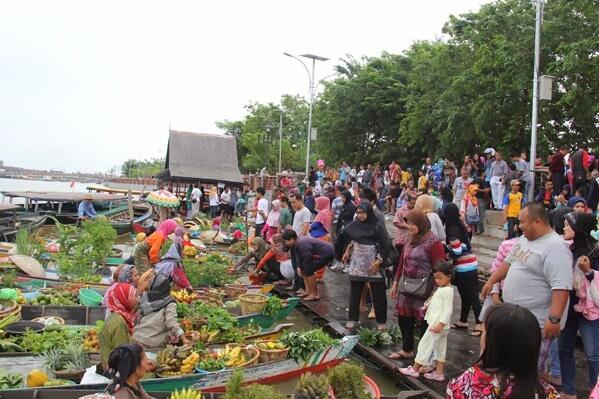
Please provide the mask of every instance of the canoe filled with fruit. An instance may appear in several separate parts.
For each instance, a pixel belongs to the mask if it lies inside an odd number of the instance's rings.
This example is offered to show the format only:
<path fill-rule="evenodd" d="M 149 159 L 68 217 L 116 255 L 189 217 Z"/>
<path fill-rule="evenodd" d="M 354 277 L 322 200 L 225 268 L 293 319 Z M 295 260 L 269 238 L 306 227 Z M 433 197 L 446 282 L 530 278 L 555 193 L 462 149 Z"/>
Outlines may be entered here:
<path fill-rule="evenodd" d="M 304 332 L 286 332 L 279 340 L 266 342 L 266 347 L 283 347 L 287 352 L 284 358 L 270 361 L 262 356 L 258 344 L 241 345 L 235 344 L 216 346 L 206 346 L 200 345 L 175 347 L 170 346 L 157 353 L 149 352 L 148 356 L 157 363 L 156 378 L 142 379 L 142 385 L 147 392 L 169 392 L 191 387 L 204 393 L 213 392 L 223 392 L 234 370 L 243 368 L 246 383 L 272 384 L 294 378 L 307 372 L 319 373 L 342 362 L 350 353 L 359 340 L 358 336 L 347 336 L 339 340 L 331 338 L 320 329 Z M 18 370 L 23 373 L 42 368 L 41 357 L 24 357 L 19 360 Z M 102 390 L 106 384 L 79 385 L 70 386 L 69 389 Z M 0 390 L 0 394 L 10 394 L 12 390 Z M 46 389 L 40 386 L 39 390 Z"/>

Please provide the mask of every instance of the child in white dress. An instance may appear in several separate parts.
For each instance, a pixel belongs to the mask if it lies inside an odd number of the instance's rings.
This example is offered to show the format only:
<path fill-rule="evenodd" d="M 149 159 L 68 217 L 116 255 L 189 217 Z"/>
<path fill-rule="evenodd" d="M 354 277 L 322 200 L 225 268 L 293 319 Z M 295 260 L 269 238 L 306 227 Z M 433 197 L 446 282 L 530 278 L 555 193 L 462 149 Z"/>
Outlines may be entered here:
<path fill-rule="evenodd" d="M 432 366 L 436 361 L 436 368 L 432 372 L 424 374 L 424 377 L 431 380 L 441 381 L 445 381 L 444 370 L 444 366 L 446 359 L 446 354 L 447 340 L 453 308 L 454 291 L 451 282 L 452 267 L 450 263 L 446 262 L 440 262 L 433 267 L 433 275 L 437 288 L 431 297 L 425 303 L 426 312 L 425 319 L 429 327 L 421 339 L 419 343 L 414 365 L 406 368 L 400 368 L 399 370 L 402 374 L 414 377 L 419 377 L 422 366 Z"/>

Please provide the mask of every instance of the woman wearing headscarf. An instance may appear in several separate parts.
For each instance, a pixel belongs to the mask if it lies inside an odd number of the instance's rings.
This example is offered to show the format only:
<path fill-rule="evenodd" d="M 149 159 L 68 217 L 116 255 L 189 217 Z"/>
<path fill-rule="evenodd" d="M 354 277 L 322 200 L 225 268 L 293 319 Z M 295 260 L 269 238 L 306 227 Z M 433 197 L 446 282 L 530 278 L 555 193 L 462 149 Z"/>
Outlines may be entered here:
<path fill-rule="evenodd" d="M 168 278 L 171 278 L 174 284 L 180 289 L 185 289 L 189 291 L 194 290 L 188 278 L 185 273 L 182 259 L 182 255 L 185 229 L 180 227 L 175 230 L 175 238 L 171 246 L 167 252 L 155 266 L 154 269 L 156 274 L 161 274 Z"/>
<path fill-rule="evenodd" d="M 113 282 L 104 295 L 102 302 L 103 306 L 107 307 L 107 300 L 110 296 L 110 292 L 115 288 L 118 283 L 126 283 L 130 284 L 134 287 L 137 288 L 140 281 L 140 275 L 138 270 L 134 265 L 126 264 L 122 264 L 114 271 L 113 276 Z M 110 309 L 107 308 L 106 313 L 106 320 L 110 315 Z M 142 292 L 143 291 L 143 287 L 140 287 L 139 291 Z"/>
<path fill-rule="evenodd" d="M 469 231 L 470 236 L 475 233 L 477 233 L 477 228 L 480 221 L 480 217 L 478 203 L 478 199 L 477 195 L 478 191 L 478 185 L 471 182 L 466 188 L 465 194 L 461 201 L 460 206 L 461 213 L 462 215 L 462 219 L 466 225 Z"/>
<path fill-rule="evenodd" d="M 387 304 L 385 278 L 382 272 L 383 260 L 388 258 L 389 244 L 386 232 L 382 230 L 371 204 L 367 201 L 362 201 L 356 208 L 356 219 L 346 226 L 336 243 L 339 251 L 344 251 L 343 261 L 349 264 L 350 292 L 349 305 L 349 320 L 345 327 L 353 330 L 358 324 L 361 298 L 367 282 L 371 291 L 376 318 L 379 330 L 384 330 L 386 326 L 387 312 Z"/>
<path fill-rule="evenodd" d="M 472 252 L 468 229 L 461 219 L 459 210 L 456 204 L 447 204 L 445 211 L 445 215 L 446 243 L 449 248 L 449 253 L 453 261 L 455 276 L 455 281 L 461 300 L 461 311 L 459 321 L 451 327 L 464 329 L 468 327 L 468 317 L 471 307 L 474 313 L 476 326 L 470 335 L 479 337 L 482 333 L 482 324 L 479 318 L 482 306 L 480 301 L 478 279 L 478 265 L 477 258 Z"/>
<path fill-rule="evenodd" d="M 248 262 L 253 259 L 257 264 L 263 259 L 267 252 L 266 243 L 262 237 L 254 237 L 251 241 L 250 245 L 250 249 L 247 255 L 238 260 L 234 267 L 234 269 L 238 270 Z"/>
<path fill-rule="evenodd" d="M 153 363 L 147 356 L 140 344 L 128 343 L 115 348 L 109 355 L 107 375 L 112 379 L 105 391 L 115 399 L 154 399 L 145 392 L 140 382 L 146 373 L 153 371 L 154 367 Z"/>
<path fill-rule="evenodd" d="M 307 187 L 305 191 L 304 196 L 304 206 L 305 206 L 314 214 L 316 214 L 315 207 L 315 199 L 311 188 Z"/>
<path fill-rule="evenodd" d="M 596 219 L 589 213 L 572 212 L 565 216 L 564 231 L 564 240 L 573 240 L 570 248 L 573 254 L 574 264 L 574 284 L 571 292 L 566 324 L 559 336 L 559 350 L 563 389 L 562 398 L 576 398 L 576 366 L 574 357 L 575 343 L 579 331 L 588 364 L 588 386 L 591 390 L 596 383 L 599 372 L 599 248 L 595 239 L 591 236 L 591 232 L 596 226 Z"/>
<path fill-rule="evenodd" d="M 149 236 L 141 243 L 136 246 L 134 252 L 134 263 L 141 273 L 145 272 L 149 267 L 154 265 L 160 261 L 160 252 L 163 244 L 179 225 L 174 219 L 167 219 L 159 225 L 156 231 Z"/>
<path fill-rule="evenodd" d="M 574 211 L 573 208 L 567 207 L 560 207 L 562 208 L 557 208 L 553 210 L 549 213 L 550 225 L 555 230 L 557 234 L 562 235 L 564 234 L 565 216 L 570 213 Z"/>
<path fill-rule="evenodd" d="M 421 211 L 425 213 L 431 225 L 431 231 L 438 237 L 441 242 L 445 241 L 446 237 L 445 230 L 442 222 L 439 216 L 435 211 L 435 200 L 432 196 L 424 194 L 417 197 L 414 208 Z"/>
<path fill-rule="evenodd" d="M 138 296 L 135 287 L 128 283 L 115 283 L 105 295 L 105 302 L 110 314 L 99 336 L 102 365 L 107 366 L 110 352 L 115 348 L 123 344 L 129 343 L 133 332 L 134 324 L 136 318 L 135 311 L 138 301 Z"/>
<path fill-rule="evenodd" d="M 330 207 L 330 201 L 328 197 L 322 196 L 316 198 L 315 203 L 315 207 L 318 212 L 311 225 L 309 230 L 312 237 L 320 239 L 324 241 L 330 242 L 330 236 L 332 221 L 332 215 Z"/>
<path fill-rule="evenodd" d="M 334 227 L 335 231 L 335 236 L 339 238 L 346 226 L 354 220 L 355 212 L 356 207 L 353 202 L 353 198 L 350 190 L 341 191 L 342 204 L 337 221 Z M 342 262 L 344 248 L 339 248 L 335 244 L 335 263 L 330 269 L 335 271 L 340 270 L 346 270 L 347 265 Z"/>
<path fill-rule="evenodd" d="M 250 275 L 251 284 L 260 284 L 264 282 L 275 282 L 279 285 L 288 285 L 294 276 L 294 272 L 289 251 L 284 251 L 284 245 L 282 239 L 282 233 L 277 233 L 271 239 L 271 243 L 270 248 L 258 263 L 255 269 Z"/>
<path fill-rule="evenodd" d="M 269 242 L 272 236 L 280 232 L 280 226 L 281 204 L 281 200 L 275 199 L 277 200 L 272 201 L 272 208 L 267 217 L 265 225 L 262 232 L 264 237 Z"/>
<path fill-rule="evenodd" d="M 139 305 L 139 318 L 133 332 L 133 341 L 139 343 L 146 349 L 158 349 L 163 348 L 170 342 L 177 342 L 180 340 L 187 343 L 184 333 L 177 320 L 176 301 L 170 294 L 171 286 L 171 279 L 161 274 L 156 274 L 151 281 L 149 286 L 149 290 L 142 295 Z"/>
<path fill-rule="evenodd" d="M 423 309 L 425 301 L 431 293 L 433 285 L 432 274 L 432 266 L 445 258 L 444 247 L 435 234 L 430 231 L 430 223 L 424 212 L 413 209 L 408 213 L 405 220 L 410 230 L 412 237 L 403 247 L 396 276 L 391 291 L 391 297 L 397 300 L 396 310 L 398 315 L 398 320 L 402 336 L 402 350 L 388 356 L 392 359 L 414 359 L 414 332 L 416 321 L 420 322 L 420 336 L 421 338 L 429 327 L 424 319 L 425 313 Z M 399 292 L 399 284 L 403 277 L 409 279 L 426 279 L 426 291 L 422 294 L 403 289 Z"/>

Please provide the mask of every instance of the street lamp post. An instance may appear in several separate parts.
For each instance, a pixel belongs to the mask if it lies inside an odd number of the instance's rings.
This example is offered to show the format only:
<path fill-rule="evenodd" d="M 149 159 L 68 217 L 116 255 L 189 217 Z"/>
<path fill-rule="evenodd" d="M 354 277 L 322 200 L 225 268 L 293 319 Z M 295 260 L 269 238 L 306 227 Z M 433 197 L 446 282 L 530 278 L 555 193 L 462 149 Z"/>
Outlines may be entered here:
<path fill-rule="evenodd" d="M 265 137 L 264 141 L 266 149 L 266 168 L 268 171 L 269 161 L 269 142 L 271 127 L 270 122 L 268 125 L 267 123 L 265 130 L 266 130 Z"/>
<path fill-rule="evenodd" d="M 529 164 L 530 184 L 528 195 L 528 201 L 534 201 L 535 174 L 536 149 L 537 143 L 538 106 L 539 100 L 539 80 L 540 58 L 540 47 L 544 0 L 536 0 L 535 40 L 534 55 L 533 87 L 532 110 L 531 131 L 530 154 Z"/>
<path fill-rule="evenodd" d="M 282 170 L 282 142 L 283 121 L 283 114 L 281 109 L 279 124 L 279 150 L 278 169 L 278 173 L 280 174 Z"/>
<path fill-rule="evenodd" d="M 300 55 L 301 57 L 308 58 L 312 60 L 312 70 L 311 72 L 303 61 L 297 57 L 285 52 L 284 55 L 293 58 L 297 60 L 303 65 L 306 70 L 308 74 L 309 80 L 309 95 L 310 99 L 309 106 L 308 127 L 307 136 L 307 152 L 306 159 L 305 178 L 307 179 L 309 171 L 310 159 L 311 138 L 312 122 L 313 104 L 314 100 L 315 82 L 315 65 L 316 61 L 327 61 L 328 58 L 315 55 L 311 54 L 304 54 Z"/>

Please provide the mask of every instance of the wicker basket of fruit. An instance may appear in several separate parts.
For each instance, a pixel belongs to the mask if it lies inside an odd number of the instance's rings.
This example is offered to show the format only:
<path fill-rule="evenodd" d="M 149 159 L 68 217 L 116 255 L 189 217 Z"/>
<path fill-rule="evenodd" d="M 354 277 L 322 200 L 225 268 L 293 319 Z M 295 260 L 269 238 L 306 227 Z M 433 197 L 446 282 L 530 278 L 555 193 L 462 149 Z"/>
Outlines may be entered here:
<path fill-rule="evenodd" d="M 259 359 L 260 363 L 272 362 L 273 361 L 278 361 L 286 359 L 289 352 L 290 348 L 279 342 L 275 341 L 262 340 L 254 343 L 254 344 L 260 351 L 260 355 Z"/>
<path fill-rule="evenodd" d="M 231 299 L 235 299 L 239 297 L 241 295 L 246 293 L 247 291 L 247 287 L 243 285 L 237 284 L 226 284 L 225 287 L 227 293 L 227 297 Z"/>

